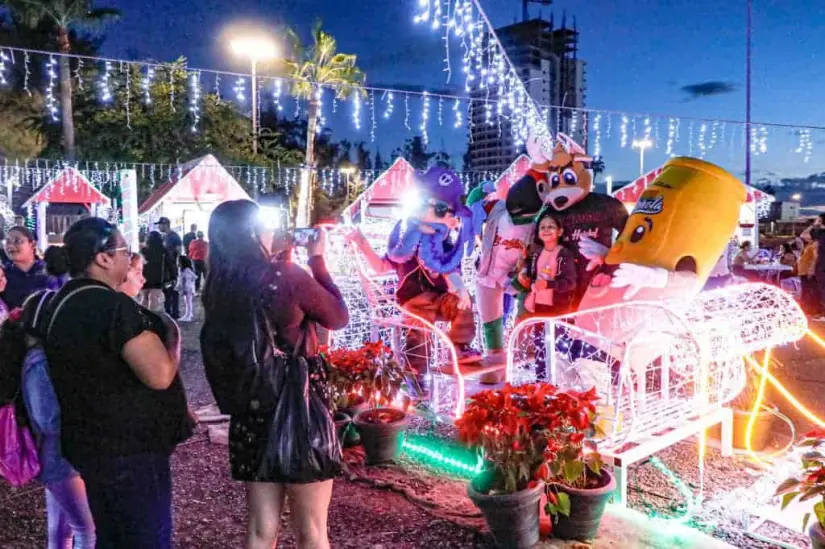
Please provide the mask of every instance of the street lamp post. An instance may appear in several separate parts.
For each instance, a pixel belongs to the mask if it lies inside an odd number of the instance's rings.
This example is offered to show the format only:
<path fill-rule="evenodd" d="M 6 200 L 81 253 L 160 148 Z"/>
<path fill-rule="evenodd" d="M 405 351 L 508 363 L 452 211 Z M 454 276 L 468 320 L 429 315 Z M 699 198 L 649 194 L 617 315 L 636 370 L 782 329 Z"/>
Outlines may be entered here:
<path fill-rule="evenodd" d="M 632 144 L 632 148 L 639 149 L 640 153 L 640 175 L 644 175 L 644 154 L 646 149 L 650 148 L 653 144 L 651 140 L 647 137 L 639 140 L 633 140 Z"/>
<path fill-rule="evenodd" d="M 251 90 L 252 112 L 252 146 L 253 154 L 257 156 L 258 148 L 258 137 L 259 131 L 258 122 L 257 71 L 257 66 L 259 62 L 275 58 L 277 54 L 277 49 L 275 43 L 264 37 L 244 37 L 231 40 L 230 46 L 234 54 L 250 59 L 251 65 Z"/>

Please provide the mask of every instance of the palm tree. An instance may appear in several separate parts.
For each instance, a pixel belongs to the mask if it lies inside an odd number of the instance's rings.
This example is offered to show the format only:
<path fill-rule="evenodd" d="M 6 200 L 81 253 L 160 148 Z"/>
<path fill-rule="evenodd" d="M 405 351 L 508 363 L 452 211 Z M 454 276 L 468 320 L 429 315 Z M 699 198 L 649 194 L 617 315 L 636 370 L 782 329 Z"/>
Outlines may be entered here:
<path fill-rule="evenodd" d="M 45 20 L 55 25 L 57 50 L 63 54 L 71 53 L 70 30 L 74 27 L 90 28 L 120 17 L 120 11 L 107 8 L 94 8 L 91 0 L 1 0 L 4 5 L 29 26 L 33 28 Z M 66 54 L 59 57 L 60 96 L 64 155 L 72 161 L 76 155 L 70 61 Z"/>
<path fill-rule="evenodd" d="M 292 93 L 295 97 L 308 101 L 306 152 L 305 162 L 309 173 L 308 177 L 302 179 L 300 185 L 296 226 L 307 226 L 311 219 L 311 200 L 315 171 L 315 138 L 320 108 L 320 87 L 327 87 L 334 90 L 337 98 L 346 98 L 355 93 L 363 95 L 364 73 L 356 66 L 357 58 L 354 54 L 338 53 L 336 40 L 321 29 L 321 21 L 316 21 L 313 30 L 313 45 L 308 48 L 303 45 L 293 30 L 288 30 L 287 34 L 292 45 L 292 59 L 285 61 L 287 76 L 292 79 Z"/>

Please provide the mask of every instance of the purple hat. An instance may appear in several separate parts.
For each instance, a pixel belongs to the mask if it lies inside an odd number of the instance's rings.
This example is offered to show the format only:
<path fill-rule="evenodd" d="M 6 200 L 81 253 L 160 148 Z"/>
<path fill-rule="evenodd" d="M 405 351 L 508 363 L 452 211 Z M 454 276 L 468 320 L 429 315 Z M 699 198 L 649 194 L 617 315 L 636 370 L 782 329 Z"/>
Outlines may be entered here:
<path fill-rule="evenodd" d="M 415 177 L 416 183 L 423 193 L 431 197 L 441 201 L 451 206 L 457 215 L 462 214 L 470 215 L 470 210 L 463 204 L 462 199 L 465 192 L 464 186 L 457 173 L 451 169 L 438 166 L 434 166 L 423 173 L 417 173 Z"/>

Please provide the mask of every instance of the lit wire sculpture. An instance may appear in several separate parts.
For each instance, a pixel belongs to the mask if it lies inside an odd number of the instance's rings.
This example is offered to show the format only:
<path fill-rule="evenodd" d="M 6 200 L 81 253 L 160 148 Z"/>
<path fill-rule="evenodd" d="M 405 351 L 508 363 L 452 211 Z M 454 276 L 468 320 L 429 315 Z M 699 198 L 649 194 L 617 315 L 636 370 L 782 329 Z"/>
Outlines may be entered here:
<path fill-rule="evenodd" d="M 600 396 L 605 437 L 599 447 L 610 450 L 680 425 L 692 418 L 721 408 L 741 391 L 745 382 L 744 357 L 754 352 L 799 340 L 807 331 L 807 321 L 799 306 L 790 295 L 776 287 L 763 284 L 746 284 L 699 294 L 690 302 L 626 302 L 556 318 L 538 317 L 519 323 L 513 330 L 508 341 L 508 380 L 515 384 L 527 383 L 543 377 L 563 388 L 588 389 L 595 386 Z"/>

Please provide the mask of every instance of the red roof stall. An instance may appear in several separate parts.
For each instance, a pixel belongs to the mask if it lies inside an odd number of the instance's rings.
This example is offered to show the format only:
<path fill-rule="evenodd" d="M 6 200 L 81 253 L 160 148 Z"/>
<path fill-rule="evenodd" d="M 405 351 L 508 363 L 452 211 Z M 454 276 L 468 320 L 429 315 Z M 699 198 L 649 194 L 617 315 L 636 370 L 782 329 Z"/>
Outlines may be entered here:
<path fill-rule="evenodd" d="M 38 189 L 24 202 L 23 207 L 30 211 L 36 208 L 36 221 L 38 236 L 38 245 L 42 248 L 47 247 L 49 242 L 46 227 L 46 221 L 47 205 L 52 204 L 76 204 L 84 206 L 93 215 L 98 215 L 98 206 L 111 207 L 111 200 L 98 189 L 79 171 L 72 167 L 67 167 L 62 170 L 50 181 Z"/>
<path fill-rule="evenodd" d="M 180 232 L 187 232 L 191 224 L 196 224 L 200 230 L 207 231 L 209 216 L 217 205 L 228 200 L 250 199 L 248 194 L 219 162 L 214 156 L 208 155 L 189 162 L 181 166 L 177 173 L 172 176 L 168 182 L 160 187 L 139 206 L 138 212 L 145 223 L 153 222 L 161 217 L 170 218 L 173 230 Z"/>
<path fill-rule="evenodd" d="M 773 196 L 753 187 L 747 186 L 747 199 L 740 211 L 739 229 L 737 233 L 740 238 L 753 238 L 753 228 L 757 221 L 757 213 L 761 214 L 768 205 L 775 200 Z M 664 167 L 659 167 L 638 178 L 631 183 L 614 192 L 613 196 L 621 201 L 631 210 L 645 189 L 661 172 Z"/>
<path fill-rule="evenodd" d="M 413 188 L 413 182 L 414 168 L 404 159 L 400 157 L 385 171 L 360 195 L 342 212 L 343 217 L 351 221 L 363 216 L 367 216 L 386 219 L 395 217 L 394 212 L 401 204 L 403 196 Z"/>

